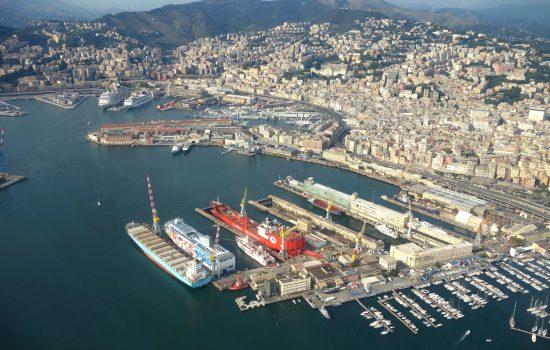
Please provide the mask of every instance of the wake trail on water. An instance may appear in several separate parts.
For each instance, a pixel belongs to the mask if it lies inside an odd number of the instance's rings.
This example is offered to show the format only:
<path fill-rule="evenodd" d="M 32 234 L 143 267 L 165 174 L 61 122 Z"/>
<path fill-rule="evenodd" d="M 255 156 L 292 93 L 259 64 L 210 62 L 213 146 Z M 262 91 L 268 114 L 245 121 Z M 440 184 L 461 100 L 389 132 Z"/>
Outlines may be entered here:
<path fill-rule="evenodd" d="M 455 342 L 454 347 L 458 346 L 469 334 L 468 330 L 467 332 L 465 332 L 463 336 L 457 341 Z"/>

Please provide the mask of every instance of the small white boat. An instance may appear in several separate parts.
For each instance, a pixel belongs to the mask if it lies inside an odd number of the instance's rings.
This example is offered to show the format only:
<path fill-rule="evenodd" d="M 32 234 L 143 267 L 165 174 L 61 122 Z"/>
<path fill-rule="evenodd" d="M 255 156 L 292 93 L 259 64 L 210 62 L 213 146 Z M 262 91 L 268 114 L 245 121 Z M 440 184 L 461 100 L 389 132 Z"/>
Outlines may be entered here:
<path fill-rule="evenodd" d="M 182 152 L 182 145 L 180 144 L 174 144 L 171 148 L 171 153 L 174 155 L 179 153 Z"/>
<path fill-rule="evenodd" d="M 328 311 L 325 307 L 321 307 L 319 310 L 324 317 L 328 319 L 330 319 L 330 315 Z"/>
<path fill-rule="evenodd" d="M 98 196 L 97 205 L 97 206 L 101 206 L 101 202 Z"/>
<path fill-rule="evenodd" d="M 537 339 L 536 334 L 533 333 L 531 337 L 532 342 L 535 343 L 536 341 L 536 337 Z"/>
<path fill-rule="evenodd" d="M 487 338 L 486 341 L 487 343 L 491 343 L 492 341 L 492 339 L 491 338 Z"/>

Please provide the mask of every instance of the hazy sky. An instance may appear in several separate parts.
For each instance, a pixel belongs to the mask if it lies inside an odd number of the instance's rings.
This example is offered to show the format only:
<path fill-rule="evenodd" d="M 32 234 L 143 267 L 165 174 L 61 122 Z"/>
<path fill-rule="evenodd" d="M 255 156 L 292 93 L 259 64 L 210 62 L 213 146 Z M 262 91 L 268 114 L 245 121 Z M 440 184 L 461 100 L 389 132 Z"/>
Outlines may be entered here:
<path fill-rule="evenodd" d="M 470 9 L 475 8 L 489 8 L 501 4 L 520 4 L 535 3 L 550 2 L 550 0 L 385 0 L 403 8 L 434 8 L 451 7 L 466 8 Z M 65 2 L 89 8 L 117 8 L 123 10 L 131 9 L 129 10 L 145 10 L 162 6 L 168 4 L 178 4 L 190 2 L 194 0 L 92 0 L 61 0 Z"/>

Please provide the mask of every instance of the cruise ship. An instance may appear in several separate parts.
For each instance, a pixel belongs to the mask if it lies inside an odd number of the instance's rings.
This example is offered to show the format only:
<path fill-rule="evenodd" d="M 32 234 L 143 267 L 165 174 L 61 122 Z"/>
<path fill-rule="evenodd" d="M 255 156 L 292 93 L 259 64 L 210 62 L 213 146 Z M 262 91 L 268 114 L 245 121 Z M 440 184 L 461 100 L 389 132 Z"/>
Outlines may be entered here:
<path fill-rule="evenodd" d="M 208 284 L 212 279 L 212 274 L 204 267 L 202 263 L 194 258 L 185 255 L 172 246 L 172 244 L 155 233 L 149 225 L 131 222 L 126 225 L 126 230 L 128 235 L 145 254 L 153 262 L 170 275 L 192 288 L 197 288 Z"/>
<path fill-rule="evenodd" d="M 234 271 L 235 267 L 235 258 L 234 254 L 218 244 L 213 244 L 210 237 L 197 231 L 197 230 L 187 224 L 180 218 L 176 218 L 165 223 L 164 230 L 170 238 L 176 245 L 196 259 L 200 260 L 213 274 L 218 275 L 225 273 Z"/>
<path fill-rule="evenodd" d="M 118 87 L 116 88 L 107 90 L 100 95 L 98 102 L 98 106 L 102 108 L 108 108 L 118 104 L 125 100 L 128 97 L 129 93 L 127 89 L 123 87 Z"/>
<path fill-rule="evenodd" d="M 275 259 L 264 249 L 262 245 L 256 242 L 248 236 L 237 236 L 236 240 L 238 247 L 246 253 L 250 257 L 263 266 L 266 266 L 271 264 L 275 264 Z"/>
<path fill-rule="evenodd" d="M 394 239 L 396 239 L 399 237 L 397 233 L 386 225 L 382 223 L 378 223 L 380 224 L 375 225 L 375 229 L 381 233 L 390 237 Z"/>
<path fill-rule="evenodd" d="M 124 107 L 128 109 L 130 109 L 135 108 L 150 102 L 153 100 L 152 96 L 148 91 L 144 90 L 138 93 L 132 93 L 128 98 L 124 100 Z"/>

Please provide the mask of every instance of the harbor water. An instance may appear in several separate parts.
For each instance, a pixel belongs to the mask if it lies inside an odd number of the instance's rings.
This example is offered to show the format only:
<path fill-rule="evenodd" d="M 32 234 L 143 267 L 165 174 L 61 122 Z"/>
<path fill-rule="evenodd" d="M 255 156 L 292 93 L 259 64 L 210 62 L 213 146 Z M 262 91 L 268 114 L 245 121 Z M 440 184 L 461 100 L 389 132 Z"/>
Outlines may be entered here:
<path fill-rule="evenodd" d="M 288 175 L 301 179 L 312 176 L 319 182 L 348 193 L 355 192 L 368 201 L 383 194 L 392 195 L 400 191 L 393 186 L 341 170 L 265 156 L 247 157 L 232 153 L 222 155 L 220 148 L 195 147 L 189 153 L 173 157 L 168 147 L 107 148 L 86 142 L 83 137 L 100 123 L 119 123 L 186 118 L 190 114 L 177 110 L 158 113 L 152 104 L 127 112 L 101 112 L 95 98 L 89 98 L 73 111 L 34 101 L 13 101 L 30 115 L 18 119 L 0 118 L 0 128 L 6 128 L 4 153 L 10 173 L 28 176 L 28 180 L 0 192 L 0 349 L 7 349 L 235 349 L 331 349 L 354 348 L 393 349 L 548 349 L 550 343 L 541 340 L 532 345 L 529 336 L 508 330 L 508 321 L 517 295 L 501 302 L 491 301 L 485 309 L 475 310 L 465 309 L 465 317 L 458 320 L 442 320 L 443 327 L 435 329 L 421 326 L 416 336 L 395 321 L 396 331 L 383 337 L 358 314 L 363 310 L 355 302 L 328 309 L 332 317 L 329 321 L 305 303 L 281 303 L 245 312 L 239 311 L 233 300 L 244 293 L 220 292 L 211 286 L 193 290 L 178 282 L 149 261 L 125 233 L 124 225 L 129 221 L 152 222 L 144 174 L 151 176 L 158 212 L 163 222 L 178 216 L 202 232 L 214 236 L 215 229 L 210 222 L 194 212 L 195 207 L 204 207 L 216 197 L 237 209 L 245 188 L 250 199 L 260 199 L 272 193 L 307 207 L 306 200 L 275 187 L 272 181 Z M 238 249 L 231 233 L 222 229 L 220 244 L 235 253 L 239 270 L 257 266 Z M 530 329 L 532 319 L 522 317 L 533 292 L 518 296 L 517 324 Z M 359 231 L 361 223 L 345 218 L 337 218 L 342 223 Z M 248 214 L 259 221 L 264 215 L 248 206 Z M 379 307 L 374 299 L 362 300 L 366 305 Z M 368 234 L 378 238 L 384 238 L 370 228 Z M 459 342 L 468 328 L 472 333 Z"/>

